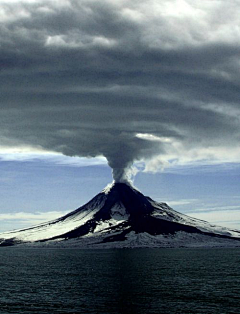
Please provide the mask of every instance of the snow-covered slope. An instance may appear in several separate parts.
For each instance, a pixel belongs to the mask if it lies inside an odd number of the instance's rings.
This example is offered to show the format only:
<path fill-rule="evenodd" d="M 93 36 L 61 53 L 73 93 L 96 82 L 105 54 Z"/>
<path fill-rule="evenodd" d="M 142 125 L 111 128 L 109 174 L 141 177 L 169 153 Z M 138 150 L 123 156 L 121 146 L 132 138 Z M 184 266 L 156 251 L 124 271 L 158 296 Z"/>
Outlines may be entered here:
<path fill-rule="evenodd" d="M 175 211 L 166 204 L 153 201 L 151 198 L 145 196 L 131 186 L 123 183 L 114 183 L 93 198 L 90 202 L 74 211 L 58 219 L 29 228 L 7 232 L 0 234 L 0 246 L 15 245 L 15 244 L 67 246 L 90 247 L 157 247 L 200 246 L 240 246 L 240 231 L 217 226 L 208 223 L 182 214 Z"/>

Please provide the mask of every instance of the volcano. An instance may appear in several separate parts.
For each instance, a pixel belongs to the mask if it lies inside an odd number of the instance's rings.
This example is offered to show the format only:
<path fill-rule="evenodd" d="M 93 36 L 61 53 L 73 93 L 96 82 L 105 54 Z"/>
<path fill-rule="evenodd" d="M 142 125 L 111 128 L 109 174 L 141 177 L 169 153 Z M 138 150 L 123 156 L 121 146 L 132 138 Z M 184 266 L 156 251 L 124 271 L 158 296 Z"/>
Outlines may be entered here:
<path fill-rule="evenodd" d="M 29 228 L 7 232 L 0 234 L 0 246 L 22 245 L 39 246 L 69 247 L 74 246 L 83 248 L 142 247 L 182 247 L 217 246 L 240 246 L 240 231 L 217 226 L 208 223 L 185 215 L 175 211 L 166 204 L 157 202 L 145 196 L 129 184 L 121 183 L 113 183 L 107 187 L 86 204 L 64 216 L 52 221 Z"/>

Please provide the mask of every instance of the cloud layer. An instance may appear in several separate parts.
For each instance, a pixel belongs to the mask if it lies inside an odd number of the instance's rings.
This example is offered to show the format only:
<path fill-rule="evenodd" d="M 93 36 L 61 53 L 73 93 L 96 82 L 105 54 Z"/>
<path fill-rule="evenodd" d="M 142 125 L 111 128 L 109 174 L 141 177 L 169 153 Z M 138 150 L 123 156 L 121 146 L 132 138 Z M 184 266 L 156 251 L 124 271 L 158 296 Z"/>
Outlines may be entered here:
<path fill-rule="evenodd" d="M 39 213 L 41 212 L 33 213 L 24 212 L 8 213 L 4 213 L 0 214 L 0 232 L 4 232 L 13 229 L 13 224 L 15 230 L 18 229 L 26 228 L 31 226 L 40 224 L 49 221 L 54 220 L 66 214 L 66 212 L 54 211 L 53 212 L 49 212 Z"/>
<path fill-rule="evenodd" d="M 158 1 L 90 0 L 71 1 L 65 0 L 58 1 L 36 0 L 7 1 L 3 0 L 0 5 L 0 69 L 0 145 L 6 147 L 29 146 L 62 153 L 71 156 L 94 157 L 104 155 L 108 160 L 109 164 L 118 174 L 135 160 L 151 160 L 147 169 L 153 170 L 166 163 L 197 160 L 212 160 L 239 161 L 240 116 L 239 59 L 240 55 L 239 0 L 228 3 L 221 1 Z"/>

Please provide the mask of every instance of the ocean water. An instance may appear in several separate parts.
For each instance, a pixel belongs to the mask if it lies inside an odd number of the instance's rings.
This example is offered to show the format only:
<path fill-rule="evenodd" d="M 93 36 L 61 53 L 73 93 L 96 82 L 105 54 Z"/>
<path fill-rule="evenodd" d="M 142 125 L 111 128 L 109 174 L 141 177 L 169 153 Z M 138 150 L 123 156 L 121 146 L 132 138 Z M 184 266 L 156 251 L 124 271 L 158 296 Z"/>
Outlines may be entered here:
<path fill-rule="evenodd" d="M 240 249 L 124 249 L 102 250 L 54 249 L 0 248 L 0 313 L 36 313 L 40 314 L 49 313 L 104 313 L 159 314 L 202 313 L 207 314 L 240 313 Z"/>

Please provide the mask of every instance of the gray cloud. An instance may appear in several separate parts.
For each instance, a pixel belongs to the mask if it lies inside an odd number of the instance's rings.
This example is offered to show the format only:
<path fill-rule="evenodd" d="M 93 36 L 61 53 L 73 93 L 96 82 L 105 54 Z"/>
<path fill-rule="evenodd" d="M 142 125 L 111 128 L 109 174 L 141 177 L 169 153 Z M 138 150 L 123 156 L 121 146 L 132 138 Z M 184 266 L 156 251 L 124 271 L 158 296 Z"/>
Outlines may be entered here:
<path fill-rule="evenodd" d="M 112 168 L 123 169 L 139 158 L 149 159 L 154 156 L 167 156 L 171 143 L 181 143 L 181 155 L 185 150 L 212 147 L 231 150 L 238 146 L 240 135 L 239 119 L 240 115 L 239 101 L 240 97 L 239 78 L 239 33 L 236 25 L 238 18 L 235 12 L 240 4 L 237 0 L 226 6 L 222 1 L 210 5 L 207 0 L 195 5 L 188 1 L 178 2 L 161 1 L 158 5 L 155 1 L 94 1 L 24 1 L 8 2 L 2 1 L 1 5 L 2 22 L 0 26 L 0 142 L 4 146 L 16 146 L 21 145 L 40 146 L 45 149 L 60 152 L 72 156 L 95 156 L 104 155 Z M 138 133 L 154 135 L 156 140 L 150 140 L 146 137 L 136 137 Z"/>

